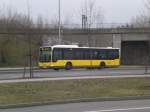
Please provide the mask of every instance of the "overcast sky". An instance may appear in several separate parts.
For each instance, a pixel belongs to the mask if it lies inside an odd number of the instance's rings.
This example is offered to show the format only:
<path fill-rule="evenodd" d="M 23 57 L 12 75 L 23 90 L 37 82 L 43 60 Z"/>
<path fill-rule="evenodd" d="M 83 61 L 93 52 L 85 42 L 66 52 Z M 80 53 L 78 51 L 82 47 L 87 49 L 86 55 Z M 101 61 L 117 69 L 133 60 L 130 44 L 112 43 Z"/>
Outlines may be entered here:
<path fill-rule="evenodd" d="M 146 0 L 96 0 L 96 3 L 97 7 L 101 7 L 102 12 L 103 11 L 105 19 L 104 20 L 105 23 L 112 23 L 110 22 L 117 23 L 124 23 L 128 22 L 134 17 L 142 12 L 144 8 L 144 1 Z M 36 18 L 38 15 L 42 15 L 44 18 L 53 19 L 51 18 L 56 18 L 58 13 L 58 0 L 28 0 L 29 1 L 31 13 L 32 17 Z M 85 0 L 61 0 L 61 6 L 62 14 L 62 18 L 74 18 L 74 21 L 80 21 L 81 19 L 79 16 L 79 12 Z M 11 9 L 16 10 L 19 12 L 27 14 L 27 0 L 4 0 L 0 0 L 1 6 L 2 8 L 7 7 L 11 7 Z"/>

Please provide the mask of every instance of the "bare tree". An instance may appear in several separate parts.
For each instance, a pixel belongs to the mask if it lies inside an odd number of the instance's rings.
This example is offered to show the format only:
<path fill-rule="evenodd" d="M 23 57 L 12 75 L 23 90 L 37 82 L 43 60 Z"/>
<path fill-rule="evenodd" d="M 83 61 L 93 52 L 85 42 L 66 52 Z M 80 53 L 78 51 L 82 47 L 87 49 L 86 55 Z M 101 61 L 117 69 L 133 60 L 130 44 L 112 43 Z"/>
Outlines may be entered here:
<path fill-rule="evenodd" d="M 85 29 L 88 30 L 88 36 L 87 45 L 90 46 L 95 46 L 95 41 L 97 40 L 92 39 L 92 37 L 91 32 L 90 34 L 92 28 L 97 28 L 101 26 L 103 22 L 104 16 L 100 7 L 101 6 L 97 6 L 96 4 L 96 0 L 85 0 L 85 2 L 83 6 L 82 7 L 82 14 L 81 12 L 82 18 L 82 22 L 85 22 L 83 23 L 82 23 Z"/>
<path fill-rule="evenodd" d="M 0 65 L 2 66 L 6 65 L 13 66 L 22 66 L 24 65 L 24 61 L 29 53 L 29 49 L 26 49 L 30 46 L 28 44 L 29 40 L 28 35 L 29 28 L 41 30 L 45 27 L 43 18 L 39 18 L 38 21 L 33 21 L 31 17 L 29 20 L 28 16 L 14 11 L 12 9 L 6 8 L 8 9 L 4 11 L 6 12 L 2 14 L 0 10 L 0 28 L 2 30 L 8 31 L 8 34 L 2 35 L 1 33 L 0 38 Z M 43 36 L 41 35 L 30 35 L 30 42 L 32 43 L 30 47 L 32 47 L 32 51 L 35 56 L 38 57 L 38 52 L 39 46 L 40 46 L 42 41 L 41 41 Z M 14 35 L 9 34 L 9 30 L 13 30 L 21 30 L 26 31 L 26 35 L 22 34 L 23 35 L 12 34 Z M 25 65 L 28 66 L 29 64 Z M 2 10 L 1 8 L 0 9 L 1 10 Z"/>
<path fill-rule="evenodd" d="M 143 9 L 141 9 L 140 14 L 133 18 L 131 21 L 132 26 L 137 27 L 150 27 L 150 0 L 145 0 L 144 4 L 145 8 Z"/>
<path fill-rule="evenodd" d="M 95 29 L 95 27 L 101 25 L 99 24 L 103 23 L 104 17 L 104 15 L 103 15 L 101 7 L 96 5 L 96 0 L 85 0 L 85 2 L 83 6 L 82 7 L 82 14 L 80 15 L 85 15 L 87 19 L 87 27 L 90 28 L 94 27 Z"/>

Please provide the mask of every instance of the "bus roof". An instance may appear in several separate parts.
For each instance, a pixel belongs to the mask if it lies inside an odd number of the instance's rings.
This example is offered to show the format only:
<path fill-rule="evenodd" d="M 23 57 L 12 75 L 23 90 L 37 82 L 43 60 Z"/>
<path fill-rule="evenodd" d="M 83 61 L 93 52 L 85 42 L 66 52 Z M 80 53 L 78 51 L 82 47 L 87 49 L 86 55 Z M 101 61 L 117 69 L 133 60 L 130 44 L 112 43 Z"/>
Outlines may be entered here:
<path fill-rule="evenodd" d="M 86 48 L 89 49 L 87 48 L 94 49 L 121 49 L 119 48 L 107 47 L 76 47 L 79 48 Z"/>
<path fill-rule="evenodd" d="M 80 46 L 76 45 L 56 45 L 52 46 L 52 48 L 78 48 Z"/>
<path fill-rule="evenodd" d="M 42 46 L 41 48 L 45 47 L 58 48 L 86 48 L 89 49 L 87 48 L 96 49 L 120 49 L 120 48 L 106 47 L 80 47 L 77 45 L 56 45 L 52 46 Z"/>
<path fill-rule="evenodd" d="M 43 46 L 40 48 L 46 47 L 59 48 L 78 48 L 78 45 L 55 45 L 53 46 Z"/>

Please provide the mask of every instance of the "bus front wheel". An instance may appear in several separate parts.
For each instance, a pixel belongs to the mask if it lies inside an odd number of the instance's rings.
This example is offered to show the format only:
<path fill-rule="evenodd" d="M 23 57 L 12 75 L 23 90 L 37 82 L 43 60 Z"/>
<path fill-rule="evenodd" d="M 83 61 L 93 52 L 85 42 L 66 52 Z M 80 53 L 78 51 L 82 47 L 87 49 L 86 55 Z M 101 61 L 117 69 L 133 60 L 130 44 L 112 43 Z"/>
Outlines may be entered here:
<path fill-rule="evenodd" d="M 98 68 L 102 69 L 106 67 L 106 66 L 105 62 L 101 62 L 100 65 L 100 67 Z"/>
<path fill-rule="evenodd" d="M 68 62 L 65 67 L 66 70 L 71 70 L 72 68 L 72 63 L 70 62 Z"/>

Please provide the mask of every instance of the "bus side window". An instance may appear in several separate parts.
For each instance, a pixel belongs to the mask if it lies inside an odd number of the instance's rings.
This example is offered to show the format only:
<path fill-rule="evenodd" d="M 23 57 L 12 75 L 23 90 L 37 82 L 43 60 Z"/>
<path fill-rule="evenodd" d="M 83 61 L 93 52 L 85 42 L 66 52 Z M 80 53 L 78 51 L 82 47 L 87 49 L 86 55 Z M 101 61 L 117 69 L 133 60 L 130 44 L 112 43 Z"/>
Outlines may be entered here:
<path fill-rule="evenodd" d="M 115 49 L 111 49 L 113 50 L 109 50 L 109 59 L 115 59 L 119 58 L 119 51 Z"/>
<path fill-rule="evenodd" d="M 63 59 L 62 54 L 62 50 L 60 49 L 54 49 L 53 59 L 56 60 L 62 60 Z"/>
<path fill-rule="evenodd" d="M 91 51 L 89 50 L 85 50 L 84 53 L 84 59 L 86 60 L 90 60 L 91 58 Z"/>
<path fill-rule="evenodd" d="M 93 59 L 95 60 L 98 59 L 98 51 L 96 50 L 94 50 L 92 54 L 93 54 L 92 60 Z"/>
<path fill-rule="evenodd" d="M 98 59 L 104 60 L 104 58 L 105 60 L 107 56 L 106 55 L 106 50 L 102 49 L 100 51 L 99 49 L 98 55 Z"/>
<path fill-rule="evenodd" d="M 72 49 L 70 49 L 66 48 L 68 49 L 64 49 L 64 59 L 67 60 L 71 60 L 73 56 L 73 54 Z"/>
<path fill-rule="evenodd" d="M 82 60 L 83 58 L 83 53 L 80 48 L 76 53 L 76 57 L 78 60 Z"/>
<path fill-rule="evenodd" d="M 114 52 L 112 54 L 114 59 L 118 59 L 119 57 L 119 51 L 120 50 L 116 49 L 112 51 Z"/>
<path fill-rule="evenodd" d="M 109 50 L 109 59 L 115 59 L 115 54 L 113 49 L 111 50 Z"/>

